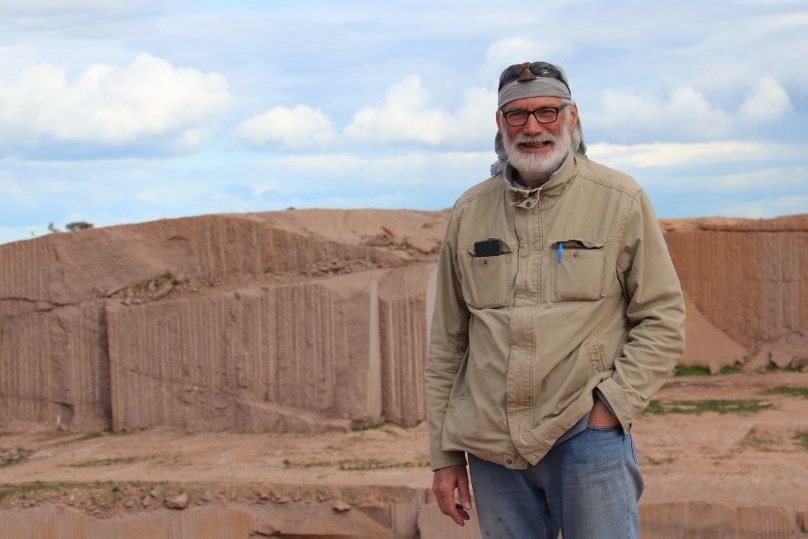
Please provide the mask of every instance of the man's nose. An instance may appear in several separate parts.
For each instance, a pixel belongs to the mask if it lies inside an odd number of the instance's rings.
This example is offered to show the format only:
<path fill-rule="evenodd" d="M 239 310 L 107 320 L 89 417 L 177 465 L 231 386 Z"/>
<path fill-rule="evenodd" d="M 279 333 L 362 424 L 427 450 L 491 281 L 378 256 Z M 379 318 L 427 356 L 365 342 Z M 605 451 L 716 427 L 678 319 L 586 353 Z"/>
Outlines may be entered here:
<path fill-rule="evenodd" d="M 530 114 L 526 123 L 522 128 L 522 132 L 528 134 L 537 134 L 542 133 L 546 129 L 543 124 L 539 123 L 534 114 Z"/>

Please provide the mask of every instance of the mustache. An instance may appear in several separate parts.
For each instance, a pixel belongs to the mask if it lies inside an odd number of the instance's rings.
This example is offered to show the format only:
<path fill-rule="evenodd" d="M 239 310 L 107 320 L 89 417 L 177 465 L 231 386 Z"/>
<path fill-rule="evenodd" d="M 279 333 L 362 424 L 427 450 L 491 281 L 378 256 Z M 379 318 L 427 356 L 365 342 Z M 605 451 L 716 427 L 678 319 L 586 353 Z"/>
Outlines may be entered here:
<path fill-rule="evenodd" d="M 519 134 L 513 139 L 513 143 L 517 144 L 524 143 L 533 143 L 552 142 L 556 142 L 556 137 L 548 133 L 545 133 L 537 135 L 531 135 Z"/>

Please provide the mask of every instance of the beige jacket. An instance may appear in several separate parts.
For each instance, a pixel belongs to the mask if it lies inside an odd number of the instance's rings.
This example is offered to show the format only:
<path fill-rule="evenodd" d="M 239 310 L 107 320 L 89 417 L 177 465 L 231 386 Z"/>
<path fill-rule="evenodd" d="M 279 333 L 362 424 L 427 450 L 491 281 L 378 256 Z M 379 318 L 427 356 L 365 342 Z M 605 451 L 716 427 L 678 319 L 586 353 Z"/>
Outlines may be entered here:
<path fill-rule="evenodd" d="M 590 410 L 597 387 L 625 431 L 672 371 L 684 348 L 684 302 L 680 285 L 652 207 L 645 193 L 630 177 L 578 156 L 571 156 L 544 186 L 531 192 L 513 189 L 500 173 L 463 193 L 453 208 L 439 260 L 437 290 L 426 373 L 426 390 L 432 469 L 465 463 L 464 451 L 515 470 L 537 463 L 561 436 Z M 474 257 L 475 243 L 492 238 L 501 239 L 501 256 Z"/>

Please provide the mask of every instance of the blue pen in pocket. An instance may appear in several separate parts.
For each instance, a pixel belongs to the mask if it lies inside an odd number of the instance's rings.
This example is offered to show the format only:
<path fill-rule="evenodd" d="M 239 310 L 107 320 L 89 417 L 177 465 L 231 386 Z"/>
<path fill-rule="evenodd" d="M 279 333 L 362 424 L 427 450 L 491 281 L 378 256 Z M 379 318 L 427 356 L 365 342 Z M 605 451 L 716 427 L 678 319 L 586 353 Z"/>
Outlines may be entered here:
<path fill-rule="evenodd" d="M 559 242 L 558 244 L 557 251 L 557 261 L 560 265 L 562 263 L 564 247 L 563 243 Z"/>

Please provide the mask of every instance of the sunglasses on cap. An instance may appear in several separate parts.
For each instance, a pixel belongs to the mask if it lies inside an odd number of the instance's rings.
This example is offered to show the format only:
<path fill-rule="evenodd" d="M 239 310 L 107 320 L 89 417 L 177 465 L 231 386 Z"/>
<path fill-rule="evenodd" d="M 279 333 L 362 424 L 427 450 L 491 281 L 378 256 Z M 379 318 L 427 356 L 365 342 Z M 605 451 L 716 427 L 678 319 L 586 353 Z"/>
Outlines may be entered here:
<path fill-rule="evenodd" d="M 565 75 L 555 66 L 549 63 L 540 61 L 538 62 L 527 62 L 520 64 L 515 64 L 510 66 L 503 71 L 500 77 L 498 90 L 501 90 L 504 85 L 516 81 L 524 81 L 533 80 L 538 77 L 552 78 L 561 82 L 570 90 Z"/>

